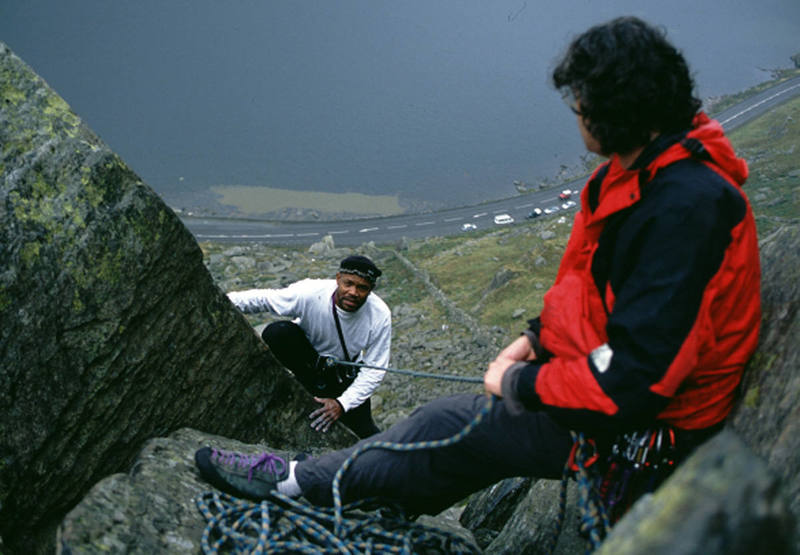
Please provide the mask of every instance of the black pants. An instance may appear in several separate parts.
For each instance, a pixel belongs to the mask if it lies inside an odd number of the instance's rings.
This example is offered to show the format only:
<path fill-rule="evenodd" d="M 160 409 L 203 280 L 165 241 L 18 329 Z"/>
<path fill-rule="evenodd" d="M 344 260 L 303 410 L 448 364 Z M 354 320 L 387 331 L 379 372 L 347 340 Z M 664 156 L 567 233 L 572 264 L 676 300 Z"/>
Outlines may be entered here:
<path fill-rule="evenodd" d="M 398 503 L 410 514 L 436 514 L 461 499 L 505 478 L 520 476 L 553 479 L 559 479 L 573 444 L 569 430 L 556 422 L 544 411 L 509 412 L 502 400 L 495 398 L 491 409 L 482 422 L 459 442 L 452 445 L 412 451 L 398 451 L 379 447 L 367 450 L 358 456 L 344 474 L 340 486 L 343 504 L 370 497 L 377 497 Z M 448 438 L 460 431 L 486 406 L 486 395 L 463 394 L 435 400 L 417 409 L 407 418 L 383 432 L 350 447 L 299 462 L 296 468 L 296 476 L 304 497 L 316 505 L 329 506 L 333 503 L 331 486 L 336 473 L 353 451 L 364 444 L 379 441 L 404 444 Z M 676 432 L 678 445 L 674 458 L 676 466 L 697 446 L 719 430 L 722 424 L 704 430 Z M 611 444 L 608 437 L 596 437 L 602 460 L 609 454 Z"/>
<path fill-rule="evenodd" d="M 529 476 L 541 478 L 559 478 L 573 442 L 568 430 L 560 426 L 544 412 L 524 411 L 520 414 L 511 414 L 501 400 L 495 399 L 492 410 L 474 430 L 458 443 L 449 446 L 406 452 L 377 448 L 368 450 L 359 455 L 345 473 L 341 483 L 343 503 L 375 496 L 399 503 L 411 514 L 435 514 L 470 494 L 505 478 L 517 476 Z M 296 476 L 304 496 L 315 505 L 328 506 L 332 504 L 331 486 L 335 474 L 346 458 L 360 445 L 380 440 L 398 443 L 406 443 L 447 438 L 462 430 L 482 409 L 487 401 L 486 395 L 465 394 L 438 399 L 417 409 L 406 419 L 374 437 L 359 441 L 355 446 L 299 462 L 296 468 Z"/>
<path fill-rule="evenodd" d="M 319 362 L 320 357 L 301 328 L 291 321 L 279 321 L 266 326 L 262 333 L 262 338 L 275 356 L 285 367 L 292 371 L 300 383 L 313 395 L 324 398 L 336 398 L 353 383 L 354 378 L 341 377 L 334 368 L 324 369 Z M 339 420 L 349 428 L 360 438 L 365 438 L 380 432 L 372 419 L 370 398 L 368 398 L 364 403 L 344 413 Z"/>

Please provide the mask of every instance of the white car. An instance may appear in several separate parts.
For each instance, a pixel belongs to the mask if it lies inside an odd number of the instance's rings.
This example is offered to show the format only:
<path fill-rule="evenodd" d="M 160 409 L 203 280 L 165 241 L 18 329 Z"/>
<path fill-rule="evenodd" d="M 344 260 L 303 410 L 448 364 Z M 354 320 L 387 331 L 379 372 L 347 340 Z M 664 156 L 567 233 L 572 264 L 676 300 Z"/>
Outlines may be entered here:
<path fill-rule="evenodd" d="M 508 214 L 499 214 L 494 217 L 494 223 L 499 225 L 510 224 L 514 222 L 514 219 Z"/>
<path fill-rule="evenodd" d="M 470 231 L 478 229 L 476 225 L 471 223 L 466 223 L 461 226 L 461 230 L 467 232 L 465 231 Z"/>
<path fill-rule="evenodd" d="M 575 202 L 570 200 L 562 204 L 561 207 L 563 210 L 567 210 L 577 205 L 576 204 Z"/>

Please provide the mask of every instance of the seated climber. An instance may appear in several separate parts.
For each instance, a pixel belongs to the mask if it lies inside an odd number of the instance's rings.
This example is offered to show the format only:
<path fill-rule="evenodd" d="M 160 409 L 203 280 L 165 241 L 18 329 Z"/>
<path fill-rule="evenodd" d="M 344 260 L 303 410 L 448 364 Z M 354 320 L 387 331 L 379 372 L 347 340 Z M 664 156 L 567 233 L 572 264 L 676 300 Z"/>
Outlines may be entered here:
<path fill-rule="evenodd" d="M 437 447 L 409 451 L 369 448 L 354 459 L 340 481 L 341 502 L 377 496 L 403 506 L 409 514 L 436 513 L 471 493 L 512 476 L 559 478 L 575 443 L 571 431 L 595 442 L 601 477 L 617 461 L 643 470 L 651 462 L 665 462 L 654 486 L 695 447 L 721 428 L 733 404 L 744 366 L 756 348 L 760 319 L 760 274 L 756 228 L 749 202 L 741 188 L 749 172 L 744 160 L 737 158 L 720 124 L 702 113 L 685 59 L 660 29 L 630 16 L 592 27 L 574 39 L 552 73 L 553 82 L 573 113 L 587 150 L 608 158 L 587 181 L 554 285 L 545 293 L 542 313 L 490 363 L 484 377 L 485 395 L 466 394 L 434 400 L 389 429 L 350 448 L 295 462 L 269 453 L 245 463 L 245 455 L 223 455 L 207 446 L 194 455 L 202 477 L 235 495 L 258 499 L 268 496 L 271 489 L 321 505 L 332 505 L 334 475 L 353 451 L 375 441 L 403 444 L 448 438 L 469 427 L 492 399 L 489 411 L 460 441 Z"/>
<path fill-rule="evenodd" d="M 335 279 L 305 279 L 281 289 L 256 289 L 229 293 L 228 297 L 241 311 L 248 313 L 264 312 L 296 318 L 296 322 L 287 320 L 270 323 L 262 332 L 262 337 L 278 360 L 289 369 L 322 406 L 311 413 L 312 428 L 325 433 L 338 419 L 362 439 L 380 431 L 372 420 L 370 398 L 384 377 L 385 370 L 341 364 L 333 361 L 359 362 L 374 367 L 384 368 L 389 364 L 391 339 L 391 313 L 384 301 L 372 292 L 382 273 L 368 257 L 353 255 L 342 260 Z"/>

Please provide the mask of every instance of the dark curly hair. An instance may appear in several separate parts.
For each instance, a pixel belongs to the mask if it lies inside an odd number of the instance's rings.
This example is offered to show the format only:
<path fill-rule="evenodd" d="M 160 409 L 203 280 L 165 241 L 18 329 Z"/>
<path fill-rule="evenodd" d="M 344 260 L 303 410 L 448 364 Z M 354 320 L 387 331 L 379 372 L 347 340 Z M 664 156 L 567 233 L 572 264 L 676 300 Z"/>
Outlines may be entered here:
<path fill-rule="evenodd" d="M 580 113 L 589 132 L 599 143 L 603 154 L 626 153 L 649 142 L 652 131 L 667 134 L 688 129 L 694 116 L 701 106 L 701 101 L 693 95 L 694 83 L 685 60 L 681 53 L 666 40 L 666 32 L 634 17 L 621 17 L 603 24 L 592 27 L 573 41 L 553 71 L 552 78 L 554 86 L 563 92 L 565 87 L 580 101 Z"/>

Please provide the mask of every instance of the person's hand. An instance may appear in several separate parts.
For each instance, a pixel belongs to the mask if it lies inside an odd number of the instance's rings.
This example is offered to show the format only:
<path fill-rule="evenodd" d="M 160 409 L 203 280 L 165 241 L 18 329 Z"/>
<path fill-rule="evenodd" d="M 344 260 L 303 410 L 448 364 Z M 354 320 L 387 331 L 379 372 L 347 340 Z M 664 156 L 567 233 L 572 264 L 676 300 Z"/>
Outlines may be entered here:
<path fill-rule="evenodd" d="M 502 396 L 501 387 L 503 376 L 510 366 L 517 362 L 534 360 L 536 357 L 530 342 L 526 336 L 522 335 L 510 344 L 499 353 L 495 360 L 489 363 L 487 371 L 484 376 L 484 386 L 487 393 Z"/>
<path fill-rule="evenodd" d="M 506 358 L 516 361 L 527 361 L 534 360 L 536 356 L 530 341 L 525 335 L 521 335 L 498 354 L 497 359 Z"/>
<path fill-rule="evenodd" d="M 327 432 L 330 427 L 335 421 L 339 419 L 343 412 L 342 407 L 336 399 L 330 398 L 324 398 L 314 397 L 314 400 L 323 406 L 313 411 L 308 417 L 312 419 L 311 426 L 315 431 Z"/>

